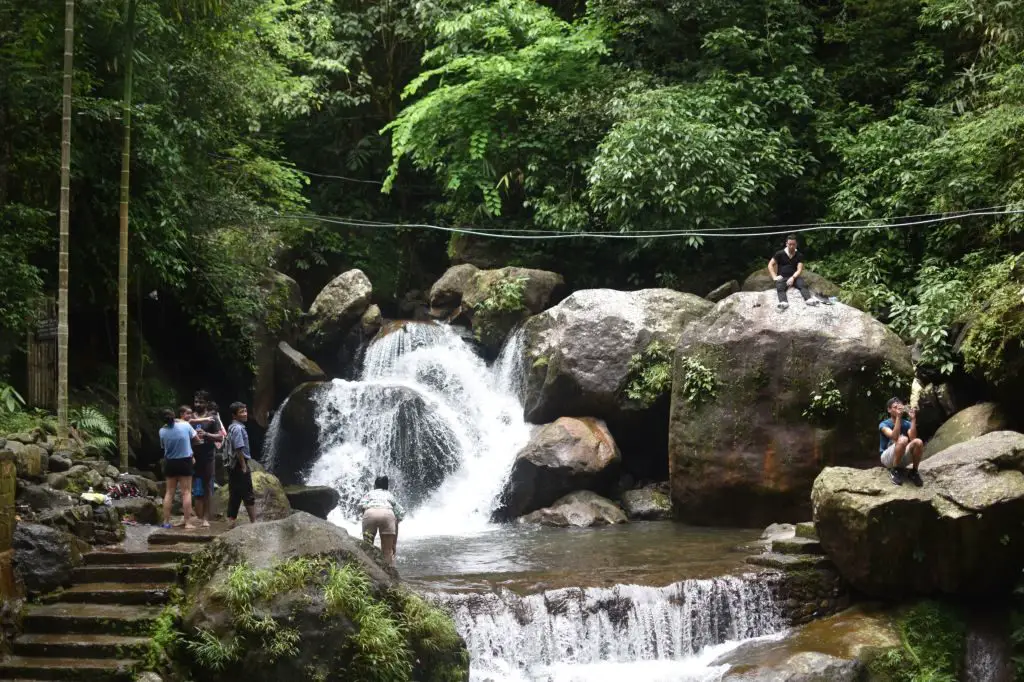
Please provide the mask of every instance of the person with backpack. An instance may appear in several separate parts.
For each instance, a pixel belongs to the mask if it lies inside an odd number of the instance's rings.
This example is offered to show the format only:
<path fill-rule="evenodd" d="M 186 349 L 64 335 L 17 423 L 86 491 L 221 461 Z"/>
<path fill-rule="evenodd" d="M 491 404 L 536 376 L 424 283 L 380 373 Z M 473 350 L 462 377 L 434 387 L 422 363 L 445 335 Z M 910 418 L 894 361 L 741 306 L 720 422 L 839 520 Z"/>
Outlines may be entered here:
<path fill-rule="evenodd" d="M 240 402 L 233 402 L 230 407 L 232 422 L 228 428 L 224 449 L 224 455 L 229 474 L 229 501 L 227 513 L 229 528 L 234 528 L 241 505 L 244 503 L 251 524 L 257 522 L 251 464 L 251 453 L 248 435 L 245 425 L 247 418 L 247 406 Z"/>

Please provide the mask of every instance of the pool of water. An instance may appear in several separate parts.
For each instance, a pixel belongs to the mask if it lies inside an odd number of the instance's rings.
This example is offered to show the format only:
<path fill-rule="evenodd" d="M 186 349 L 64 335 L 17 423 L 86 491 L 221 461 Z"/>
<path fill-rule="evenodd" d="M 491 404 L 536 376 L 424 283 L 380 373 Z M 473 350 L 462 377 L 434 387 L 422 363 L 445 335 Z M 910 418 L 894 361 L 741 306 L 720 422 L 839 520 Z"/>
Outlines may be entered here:
<path fill-rule="evenodd" d="M 597 587 L 627 584 L 661 586 L 687 579 L 712 577 L 751 571 L 743 561 L 752 551 L 760 532 L 754 530 L 693 527 L 667 522 L 641 522 L 608 527 L 581 529 L 565 529 L 512 525 L 494 526 L 485 531 L 469 535 L 399 538 L 397 567 L 404 580 L 421 589 L 432 591 L 488 591 L 503 587 L 521 595 L 563 587 Z"/>

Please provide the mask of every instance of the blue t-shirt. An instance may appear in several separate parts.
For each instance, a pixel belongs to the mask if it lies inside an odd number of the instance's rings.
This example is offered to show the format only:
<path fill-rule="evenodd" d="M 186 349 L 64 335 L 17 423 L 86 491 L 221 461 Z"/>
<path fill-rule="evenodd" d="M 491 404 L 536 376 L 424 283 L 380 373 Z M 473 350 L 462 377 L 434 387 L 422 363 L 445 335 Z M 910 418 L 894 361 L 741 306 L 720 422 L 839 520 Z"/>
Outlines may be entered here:
<path fill-rule="evenodd" d="M 193 454 L 191 441 L 196 436 L 196 432 L 191 425 L 183 421 L 175 421 L 172 426 L 165 426 L 160 429 L 159 433 L 161 445 L 166 459 L 170 460 L 191 458 Z"/>
<path fill-rule="evenodd" d="M 889 418 L 879 423 L 880 445 L 880 453 L 883 453 L 893 442 L 886 436 L 882 430 L 884 428 L 893 429 L 895 425 L 893 418 Z M 908 435 L 911 425 L 910 420 L 902 419 L 902 427 L 900 435 Z"/>
<path fill-rule="evenodd" d="M 228 430 L 228 437 L 235 452 L 241 451 L 244 455 L 245 459 L 251 459 L 249 440 L 247 431 L 245 427 L 241 422 L 233 421 Z"/>

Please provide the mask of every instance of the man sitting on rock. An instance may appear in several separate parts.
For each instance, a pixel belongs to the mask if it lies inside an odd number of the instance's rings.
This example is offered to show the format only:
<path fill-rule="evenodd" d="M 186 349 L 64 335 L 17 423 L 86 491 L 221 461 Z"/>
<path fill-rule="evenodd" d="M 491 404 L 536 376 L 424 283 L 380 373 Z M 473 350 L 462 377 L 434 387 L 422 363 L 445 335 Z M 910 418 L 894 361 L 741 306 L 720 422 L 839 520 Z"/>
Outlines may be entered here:
<path fill-rule="evenodd" d="M 879 423 L 881 463 L 888 470 L 891 481 L 898 486 L 903 484 L 904 480 L 909 480 L 919 488 L 923 483 L 918 471 L 918 467 L 923 453 L 923 441 L 917 437 L 917 410 L 912 408 L 909 411 L 910 420 L 904 417 L 908 411 L 900 400 L 894 397 L 888 400 L 886 409 L 890 417 Z M 912 467 L 909 471 L 905 465 L 908 459 L 912 462 Z"/>
<path fill-rule="evenodd" d="M 768 270 L 775 282 L 779 302 L 778 309 L 783 310 L 788 308 L 787 288 L 796 286 L 807 305 L 813 306 L 818 304 L 818 300 L 812 297 L 810 292 L 802 275 L 804 267 L 802 254 L 797 251 L 797 239 L 795 235 L 789 235 L 786 240 L 786 246 L 772 257 L 768 264 Z"/>

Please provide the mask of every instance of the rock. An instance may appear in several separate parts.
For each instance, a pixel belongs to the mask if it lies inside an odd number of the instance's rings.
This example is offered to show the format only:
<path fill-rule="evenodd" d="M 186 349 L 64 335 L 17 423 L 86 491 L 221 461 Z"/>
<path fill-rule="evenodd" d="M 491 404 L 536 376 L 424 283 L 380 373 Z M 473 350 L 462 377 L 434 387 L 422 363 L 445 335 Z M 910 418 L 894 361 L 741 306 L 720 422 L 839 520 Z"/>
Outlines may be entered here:
<path fill-rule="evenodd" d="M 841 292 L 840 287 L 823 277 L 805 268 L 802 275 L 811 291 L 825 297 L 839 296 Z M 775 283 L 765 266 L 751 274 L 743 283 L 741 291 L 746 292 L 756 292 L 775 291 Z M 789 297 L 791 303 L 795 301 L 792 291 Z M 796 297 L 799 298 L 799 292 L 795 292 Z"/>
<path fill-rule="evenodd" d="M 363 338 L 372 338 L 380 329 L 383 324 L 383 318 L 380 308 L 375 304 L 371 304 L 360 318 L 360 327 L 362 332 Z"/>
<path fill-rule="evenodd" d="M 712 303 L 716 303 L 722 300 L 732 294 L 740 291 L 740 283 L 734 279 L 721 285 L 710 292 L 705 298 Z"/>
<path fill-rule="evenodd" d="M 4 450 L 14 453 L 16 455 L 20 453 L 25 449 L 25 445 L 19 441 L 8 438 L 5 442 L 5 444 L 3 447 Z"/>
<path fill-rule="evenodd" d="M 9 442 L 17 442 L 26 445 L 36 444 L 37 438 L 35 434 L 24 432 L 7 435 L 6 440 Z"/>
<path fill-rule="evenodd" d="M 767 526 L 760 537 L 761 540 L 772 541 L 792 538 L 796 536 L 796 529 L 794 524 L 786 523 L 774 523 Z"/>
<path fill-rule="evenodd" d="M 135 682 L 163 682 L 163 678 L 155 672 L 150 671 L 146 671 L 138 674 L 135 679 Z"/>
<path fill-rule="evenodd" d="M 254 492 L 256 500 L 255 508 L 258 518 L 262 521 L 269 521 L 283 519 L 292 513 L 288 498 L 279 479 L 272 474 L 262 471 L 253 471 L 252 475 Z M 215 506 L 218 515 L 225 515 L 229 501 L 229 486 L 223 486 L 216 491 L 217 500 Z M 240 510 L 240 517 L 246 517 L 244 508 Z"/>
<path fill-rule="evenodd" d="M 919 465 L 924 486 L 892 486 L 884 469 L 858 470 L 838 467 L 825 469 L 816 479 L 812 494 L 815 524 L 822 546 L 846 580 L 867 595 L 885 596 L 919 594 L 975 595 L 982 594 L 1009 595 L 1024 565 L 1024 459 L 1024 434 L 1000 430 L 945 449 Z"/>
<path fill-rule="evenodd" d="M 64 472 L 69 470 L 72 466 L 72 460 L 64 454 L 54 454 L 49 456 L 48 461 L 48 468 L 50 472 Z"/>
<path fill-rule="evenodd" d="M 381 670 L 411 667 L 411 675 L 403 672 L 402 679 L 433 680 L 468 680 L 469 656 L 449 617 L 398 585 L 393 575 L 379 565 L 379 552 L 330 523 L 301 511 L 282 520 L 241 526 L 218 537 L 195 561 L 203 570 L 190 580 L 183 610 L 182 625 L 187 641 L 199 641 L 199 632 L 207 632 L 222 641 L 240 641 L 239 658 L 228 662 L 215 679 L 242 679 L 252 682 L 307 679 L 372 680 Z M 275 656 L 260 643 L 261 637 L 221 595 L 229 576 L 242 564 L 255 571 L 275 570 L 284 564 L 300 571 L 304 566 L 296 560 L 325 562 L 329 567 L 345 567 L 338 584 L 344 588 L 341 608 L 330 608 L 325 587 L 330 571 L 316 570 L 276 592 L 257 591 L 251 609 L 276 633 L 288 632 L 294 639 L 292 652 Z M 398 636 L 397 640 L 364 640 L 358 649 L 352 639 L 358 630 L 371 627 L 384 628 L 381 637 Z M 180 661 L 191 668 L 196 679 L 214 679 L 211 674 L 200 667 L 195 656 L 183 656 Z M 358 650 L 366 652 L 368 660 L 353 657 Z"/>
<path fill-rule="evenodd" d="M 353 269 L 341 274 L 329 282 L 317 296 L 310 308 L 308 315 L 310 320 L 306 330 L 306 337 L 314 346 L 323 348 L 340 341 L 341 337 L 354 323 L 358 321 L 369 306 L 372 293 L 372 283 L 360 269 Z"/>
<path fill-rule="evenodd" d="M 130 518 L 140 524 L 157 525 L 162 521 L 162 509 L 156 498 L 144 497 L 130 497 L 112 501 L 112 505 L 122 521 Z"/>
<path fill-rule="evenodd" d="M 275 360 L 275 383 L 278 394 L 282 399 L 291 393 L 297 386 L 310 381 L 323 381 L 328 378 L 318 364 L 294 348 L 285 341 L 280 341 L 277 346 Z"/>
<path fill-rule="evenodd" d="M 320 429 L 316 417 L 317 407 L 329 385 L 329 382 L 307 382 L 299 386 L 288 396 L 287 403 L 282 406 L 279 425 L 277 451 L 272 472 L 287 484 L 301 483 L 306 473 L 319 456 Z"/>
<path fill-rule="evenodd" d="M 34 444 L 29 444 L 22 447 L 16 454 L 16 468 L 18 477 L 37 481 L 41 481 L 46 476 L 49 457 L 44 449 Z"/>
<path fill-rule="evenodd" d="M 340 494 L 336 489 L 326 486 L 298 486 L 285 487 L 285 493 L 292 509 L 306 512 L 323 519 L 327 519 L 329 513 L 335 509 L 340 502 Z"/>
<path fill-rule="evenodd" d="M 798 521 L 810 517 L 809 494 L 815 476 L 827 465 L 876 466 L 878 462 L 878 423 L 887 397 L 909 389 L 912 374 L 908 349 L 893 332 L 869 315 L 843 304 L 811 307 L 795 301 L 787 311 L 779 312 L 770 294 L 742 292 L 731 296 L 682 332 L 675 359 L 669 445 L 673 509 L 676 517 L 691 523 L 756 527 L 775 521 Z M 815 394 L 828 408 L 815 408 Z"/>
<path fill-rule="evenodd" d="M 744 672 L 727 672 L 723 678 L 724 682 L 859 682 L 866 670 L 862 661 L 843 659 L 819 652 L 800 652 L 775 665 Z"/>
<path fill-rule="evenodd" d="M 496 354 L 512 329 L 529 316 L 542 312 L 562 299 L 565 292 L 565 283 L 561 275 L 549 271 L 512 267 L 496 270 L 485 270 L 476 272 L 466 286 L 462 300 L 463 306 L 469 314 L 474 335 L 487 350 Z"/>
<path fill-rule="evenodd" d="M 994 403 L 989 402 L 975 405 L 962 410 L 951 417 L 941 426 L 932 438 L 925 443 L 924 457 L 928 458 L 952 446 L 986 434 L 995 431 L 1005 430 L 1009 425 L 1009 421 L 1001 407 Z"/>
<path fill-rule="evenodd" d="M 123 473 L 118 478 L 118 482 L 122 482 L 132 484 L 142 495 L 154 497 L 161 497 L 161 491 L 156 481 L 142 475 Z"/>
<path fill-rule="evenodd" d="M 54 508 L 73 506 L 78 501 L 69 494 L 45 484 L 30 484 L 19 481 L 17 489 L 17 502 L 27 505 L 35 511 L 43 511 Z"/>
<path fill-rule="evenodd" d="M 47 475 L 46 485 L 56 490 L 63 490 L 67 489 L 69 482 L 68 477 L 66 473 L 52 473 Z"/>
<path fill-rule="evenodd" d="M 549 507 L 541 509 L 519 518 L 519 523 L 561 527 L 591 527 L 627 523 L 626 515 L 614 502 L 590 491 L 578 491 L 565 496 L 557 500 Z"/>
<path fill-rule="evenodd" d="M 600 492 L 608 491 L 616 481 L 621 460 L 618 449 L 604 422 L 595 419 L 563 417 L 534 431 L 528 445 L 517 455 L 502 495 L 502 506 L 495 514 L 495 519 L 508 520 L 550 505 L 572 491 L 584 489 Z"/>
<path fill-rule="evenodd" d="M 631 379 L 631 359 L 657 342 L 668 351 L 673 350 L 685 325 L 711 308 L 711 304 L 699 297 L 666 289 L 652 289 L 630 292 L 603 289 L 577 291 L 553 308 L 532 318 L 524 325 L 527 378 L 524 399 L 526 419 L 534 423 L 550 422 L 562 416 L 590 416 L 605 420 L 617 440 L 627 448 L 623 453 L 625 469 L 638 478 L 660 480 L 667 478 L 666 442 L 668 411 L 667 391 L 661 400 L 648 404 L 629 399 L 625 392 Z"/>
<path fill-rule="evenodd" d="M 671 501 L 669 495 L 664 492 L 651 487 L 624 491 L 621 498 L 622 506 L 629 520 L 664 520 L 671 517 Z"/>
<path fill-rule="evenodd" d="M 479 269 L 472 264 L 467 263 L 450 267 L 431 288 L 429 295 L 429 303 L 431 308 L 445 311 L 438 316 L 443 316 L 462 305 L 463 295 Z"/>
<path fill-rule="evenodd" d="M 21 577 L 30 595 L 46 594 L 59 588 L 70 586 L 72 579 L 72 570 L 83 563 L 83 553 L 89 549 L 87 545 L 71 534 L 43 524 L 20 522 L 14 528 L 13 542 L 15 571 Z"/>
<path fill-rule="evenodd" d="M 93 537 L 90 541 L 94 544 L 105 545 L 119 544 L 125 536 L 124 527 L 121 523 L 121 516 L 118 510 L 112 506 L 100 505 L 93 505 L 92 510 Z"/>
<path fill-rule="evenodd" d="M 298 335 L 298 326 L 303 310 L 301 293 L 298 283 L 292 278 L 278 271 L 267 268 L 259 284 L 259 294 L 267 303 L 267 314 L 259 318 L 252 318 L 246 321 L 246 329 L 251 334 L 255 358 L 255 375 L 253 385 L 253 397 L 249 409 L 249 420 L 263 429 L 268 427 L 268 416 L 278 403 L 278 392 L 276 386 L 276 358 L 277 344 L 281 341 L 294 341 Z"/>

